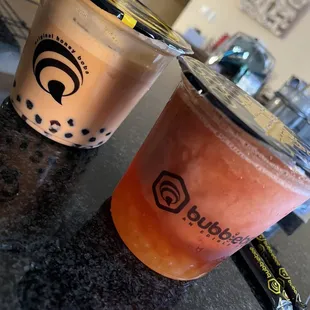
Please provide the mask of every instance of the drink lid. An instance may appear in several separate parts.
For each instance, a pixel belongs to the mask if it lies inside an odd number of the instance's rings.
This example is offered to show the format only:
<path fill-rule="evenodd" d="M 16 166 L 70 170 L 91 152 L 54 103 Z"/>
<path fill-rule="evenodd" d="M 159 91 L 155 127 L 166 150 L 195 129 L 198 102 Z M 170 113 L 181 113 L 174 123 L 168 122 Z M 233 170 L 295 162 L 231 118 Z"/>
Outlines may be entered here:
<path fill-rule="evenodd" d="M 178 33 L 174 31 L 148 8 L 138 0 L 90 0 L 96 5 L 109 13 L 114 15 L 129 27 L 146 36 L 153 39 L 159 40 L 168 45 L 171 49 L 176 50 L 178 54 L 193 54 L 190 46 Z"/>
<path fill-rule="evenodd" d="M 225 77 L 214 71 L 206 65 L 190 57 L 180 57 L 179 61 L 184 74 L 200 95 L 205 97 L 215 106 L 227 115 L 233 121 L 254 137 L 266 143 L 271 146 L 276 150 L 287 155 L 294 160 L 297 165 L 310 173 L 310 147 L 304 142 L 279 119 L 254 99 Z"/>

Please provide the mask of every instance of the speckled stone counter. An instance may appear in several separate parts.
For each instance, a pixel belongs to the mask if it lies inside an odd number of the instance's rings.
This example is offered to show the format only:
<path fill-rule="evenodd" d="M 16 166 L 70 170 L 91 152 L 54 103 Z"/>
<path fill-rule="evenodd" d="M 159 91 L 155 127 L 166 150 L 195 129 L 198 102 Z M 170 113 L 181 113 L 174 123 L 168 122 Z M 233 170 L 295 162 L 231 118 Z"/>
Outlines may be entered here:
<path fill-rule="evenodd" d="M 19 118 L 8 101 L 0 106 L 0 287 L 0 309 L 183 309 L 215 309 L 258 310 L 262 308 L 251 290 L 249 285 L 232 260 L 228 260 L 205 277 L 196 281 L 188 282 L 180 282 L 167 279 L 153 272 L 137 260 L 122 243 L 113 225 L 110 214 L 110 197 L 116 185 L 143 141 L 178 82 L 179 73 L 173 63 L 108 143 L 100 148 L 92 150 L 79 150 L 66 147 L 53 142 L 35 132 Z M 309 279 L 305 278 L 303 285 L 309 284 Z"/>

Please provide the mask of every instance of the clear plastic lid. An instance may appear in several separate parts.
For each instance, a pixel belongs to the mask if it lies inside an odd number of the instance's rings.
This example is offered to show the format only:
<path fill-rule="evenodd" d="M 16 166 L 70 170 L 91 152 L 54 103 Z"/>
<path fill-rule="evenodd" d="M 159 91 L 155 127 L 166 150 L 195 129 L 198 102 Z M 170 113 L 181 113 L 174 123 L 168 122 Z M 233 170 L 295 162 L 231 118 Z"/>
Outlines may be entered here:
<path fill-rule="evenodd" d="M 277 151 L 285 154 L 294 160 L 296 164 L 304 170 L 310 173 L 310 147 L 303 141 L 279 119 L 265 108 L 258 102 L 230 81 L 223 76 L 214 71 L 206 65 L 190 57 L 180 57 L 179 60 L 183 72 L 200 95 L 205 97 L 239 126 L 256 138 L 268 144 Z"/>
<path fill-rule="evenodd" d="M 191 54 L 193 53 L 190 46 L 178 33 L 173 30 L 155 14 L 148 8 L 138 0 L 90 0 L 96 5 L 109 13 L 114 15 L 129 27 L 146 36 L 152 39 L 158 40 L 166 44 L 180 55 L 185 54 Z"/>

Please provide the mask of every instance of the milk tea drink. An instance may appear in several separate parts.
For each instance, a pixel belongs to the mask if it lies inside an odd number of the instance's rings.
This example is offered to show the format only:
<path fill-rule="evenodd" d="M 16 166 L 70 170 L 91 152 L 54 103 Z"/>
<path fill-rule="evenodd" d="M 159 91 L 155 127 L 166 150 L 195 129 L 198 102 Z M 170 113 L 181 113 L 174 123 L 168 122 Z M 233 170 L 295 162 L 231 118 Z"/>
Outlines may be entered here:
<path fill-rule="evenodd" d="M 39 7 L 17 71 L 11 95 L 11 101 L 18 114 L 33 128 L 47 137 L 65 145 L 84 148 L 92 148 L 100 146 L 108 140 L 134 107 L 148 90 L 169 62 L 176 56 L 191 51 L 186 43 L 167 26 L 162 23 L 145 7 L 135 1 L 125 1 L 45 0 Z M 156 41 L 149 33 L 155 33 L 152 24 L 162 27 L 162 36 L 158 35 Z M 144 26 L 144 18 L 152 25 Z"/>

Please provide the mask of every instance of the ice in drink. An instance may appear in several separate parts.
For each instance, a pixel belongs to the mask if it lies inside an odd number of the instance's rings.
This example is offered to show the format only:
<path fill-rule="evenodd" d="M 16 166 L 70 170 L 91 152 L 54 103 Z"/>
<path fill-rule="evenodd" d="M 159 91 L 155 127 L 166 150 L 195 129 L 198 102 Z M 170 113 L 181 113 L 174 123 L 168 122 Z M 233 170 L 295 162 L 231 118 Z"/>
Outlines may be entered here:
<path fill-rule="evenodd" d="M 202 83 L 186 73 L 181 84 L 174 94 L 123 178 L 115 190 L 112 200 L 112 216 L 116 227 L 122 239 L 131 251 L 145 264 L 158 273 L 173 279 L 186 280 L 197 278 L 207 273 L 224 260 L 310 197 L 310 182 L 303 170 L 295 165 L 295 161 L 286 154 L 275 149 L 271 140 L 276 139 L 285 149 L 292 146 L 293 141 L 300 151 L 305 150 L 298 140 L 291 140 L 293 134 L 277 119 L 256 102 L 227 81 L 193 60 L 187 59 L 188 65 L 202 70 L 210 78 L 204 80 L 208 90 L 202 88 Z M 255 112 L 252 120 L 242 117 L 249 111 Z M 270 132 L 266 136 L 262 134 L 258 140 L 260 132 Z"/>

